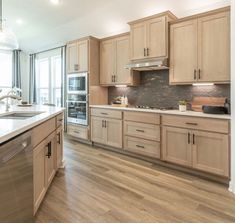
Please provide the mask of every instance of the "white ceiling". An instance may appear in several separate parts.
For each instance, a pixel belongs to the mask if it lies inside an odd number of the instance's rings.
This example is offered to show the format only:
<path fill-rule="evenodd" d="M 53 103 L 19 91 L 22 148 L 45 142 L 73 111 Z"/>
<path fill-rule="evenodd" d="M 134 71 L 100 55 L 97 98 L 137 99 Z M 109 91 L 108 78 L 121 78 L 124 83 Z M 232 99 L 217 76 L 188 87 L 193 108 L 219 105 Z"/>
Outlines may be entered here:
<path fill-rule="evenodd" d="M 128 31 L 129 29 L 127 22 L 164 11 L 169 10 L 173 12 L 176 16 L 181 17 L 225 6 L 230 5 L 230 0 L 61 0 L 61 5 L 52 5 L 49 0 L 3 0 L 3 16 L 7 19 L 7 23 L 15 33 L 23 50 L 29 52 L 37 52 L 41 50 L 48 49 L 65 43 L 70 40 L 90 35 L 100 38 Z M 21 19 L 24 23 L 19 26 L 16 22 L 17 19 Z"/>

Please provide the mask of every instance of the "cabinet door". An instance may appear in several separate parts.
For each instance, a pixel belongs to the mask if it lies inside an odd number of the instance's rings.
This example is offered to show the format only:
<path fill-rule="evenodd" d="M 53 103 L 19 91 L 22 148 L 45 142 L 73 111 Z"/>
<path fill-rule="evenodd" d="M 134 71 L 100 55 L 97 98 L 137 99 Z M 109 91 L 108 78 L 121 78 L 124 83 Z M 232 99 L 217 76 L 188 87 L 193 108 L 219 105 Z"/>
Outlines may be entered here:
<path fill-rule="evenodd" d="M 197 46 L 197 20 L 191 20 L 184 22 L 175 24 L 171 26 L 170 30 L 171 34 L 170 41 L 171 46 L 170 61 L 170 84 L 183 83 L 181 84 L 188 83 L 194 83 L 197 79 Z"/>
<path fill-rule="evenodd" d="M 53 133 L 48 138 L 47 144 L 45 148 L 45 157 L 46 175 L 46 179 L 47 187 L 49 186 L 53 179 L 55 175 L 56 169 L 56 135 L 57 134 Z"/>
<path fill-rule="evenodd" d="M 106 119 L 105 130 L 106 128 L 106 145 L 107 145 L 118 148 L 122 148 L 122 120 L 108 119 Z"/>
<path fill-rule="evenodd" d="M 78 46 L 77 42 L 69 44 L 67 46 L 67 73 L 73 73 L 78 72 Z"/>
<path fill-rule="evenodd" d="M 91 140 L 94 142 L 104 144 L 105 142 L 105 133 L 104 122 L 104 118 L 96 117 L 92 116 L 91 119 Z"/>
<path fill-rule="evenodd" d="M 126 65 L 130 63 L 129 46 L 129 35 L 127 36 L 121 37 L 117 39 L 116 40 L 116 53 L 115 58 L 116 64 L 115 68 L 116 68 L 115 84 L 131 84 L 131 72 L 130 70 L 125 68 Z"/>
<path fill-rule="evenodd" d="M 164 15 L 163 17 L 152 19 L 147 22 L 147 56 L 152 58 L 163 57 L 167 57 L 167 31 L 166 18 Z"/>
<path fill-rule="evenodd" d="M 45 195 L 47 187 L 46 179 L 45 174 L 45 144 L 46 144 L 43 140 L 43 142 L 39 144 L 35 149 L 34 147 L 33 156 L 33 168 L 34 176 L 33 174 L 34 186 L 34 212 L 35 214 L 39 206 Z"/>
<path fill-rule="evenodd" d="M 63 159 L 63 128 L 61 127 L 57 129 L 57 135 L 56 150 L 56 165 L 57 169 L 61 167 Z"/>
<path fill-rule="evenodd" d="M 229 175 L 229 136 L 224 134 L 212 133 L 205 132 L 199 131 L 194 131 L 193 134 L 194 138 L 192 144 L 193 142 L 193 167 L 200 170 L 228 177 Z"/>
<path fill-rule="evenodd" d="M 78 44 L 78 71 L 81 72 L 87 72 L 88 70 L 88 40 L 83 40 L 85 41 L 79 41 Z"/>
<path fill-rule="evenodd" d="M 144 59 L 145 57 L 146 39 L 146 22 L 144 22 L 140 23 L 131 25 L 131 44 L 130 48 L 131 52 L 131 60 L 133 60 Z"/>
<path fill-rule="evenodd" d="M 185 129 L 170 127 L 165 127 L 164 125 L 163 130 L 162 146 L 163 152 L 163 160 L 182 165 L 187 166 L 191 166 L 192 162 L 191 155 L 192 148 L 191 150 L 191 135 L 189 130 Z"/>
<path fill-rule="evenodd" d="M 115 73 L 114 68 L 114 60 L 115 54 L 114 49 L 114 44 L 113 40 L 109 40 L 101 42 L 100 49 L 100 84 L 104 85 L 108 85 L 113 84 L 113 77 Z"/>
<path fill-rule="evenodd" d="M 200 70 L 200 74 L 198 78 L 198 82 L 228 82 L 230 79 L 230 16 L 229 12 L 220 13 L 198 19 L 198 44 L 199 49 L 198 60 L 198 69 Z"/>

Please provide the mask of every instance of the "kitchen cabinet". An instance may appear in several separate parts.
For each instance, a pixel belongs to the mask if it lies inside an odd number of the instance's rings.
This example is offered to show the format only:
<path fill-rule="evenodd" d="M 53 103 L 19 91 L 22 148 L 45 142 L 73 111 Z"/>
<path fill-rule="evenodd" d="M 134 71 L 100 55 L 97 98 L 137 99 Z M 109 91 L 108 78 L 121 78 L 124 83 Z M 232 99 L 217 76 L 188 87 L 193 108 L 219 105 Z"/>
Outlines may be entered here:
<path fill-rule="evenodd" d="M 137 85 L 139 81 L 139 76 L 138 72 L 129 70 L 124 67 L 130 63 L 129 46 L 129 34 L 125 34 L 114 37 L 102 40 L 100 44 L 100 85 L 106 85 L 110 86 L 115 85 Z"/>
<path fill-rule="evenodd" d="M 34 189 L 34 212 L 35 214 L 40 205 L 46 193 L 47 187 L 46 179 L 45 175 L 46 169 L 45 161 L 46 147 L 46 143 L 47 142 L 43 141 L 35 148 L 34 147 L 33 161 L 33 165 Z"/>
<path fill-rule="evenodd" d="M 110 146 L 117 148 L 122 148 L 122 120 L 121 118 L 122 116 L 120 111 L 103 112 L 103 109 L 91 109 L 91 115 L 92 113 L 91 120 L 91 140 L 94 142 Z M 113 117 L 115 118 L 110 118 Z"/>
<path fill-rule="evenodd" d="M 34 184 L 34 213 L 35 215 L 55 175 L 58 168 L 61 167 L 63 158 L 63 112 L 55 117 L 43 123 L 36 127 L 32 131 L 32 137 L 34 148 L 33 152 L 33 156 L 34 180 L 33 178 Z M 47 127 L 47 129 L 44 128 Z"/>
<path fill-rule="evenodd" d="M 67 71 L 68 75 L 70 73 L 84 72 L 88 72 L 88 40 L 78 40 L 80 41 L 75 41 L 67 44 Z"/>
<path fill-rule="evenodd" d="M 181 165 L 188 166 L 195 169 L 210 173 L 215 174 L 226 177 L 230 176 L 229 175 L 229 128 L 229 124 L 227 120 L 222 120 L 204 119 L 204 123 L 202 118 L 192 118 L 190 122 L 190 117 L 186 117 L 168 116 L 167 115 L 162 117 L 162 158 L 163 160 Z M 210 126 L 203 129 L 203 124 Z"/>
<path fill-rule="evenodd" d="M 193 168 L 204 171 L 228 177 L 229 175 L 229 139 L 228 135 L 216 133 L 211 133 L 200 131 L 193 131 L 192 134 L 193 139 L 192 140 L 192 145 L 193 143 L 192 149 L 193 155 L 192 153 L 193 161 Z"/>
<path fill-rule="evenodd" d="M 135 21 L 129 23 L 131 31 L 130 32 L 130 44 L 131 60 L 140 60 L 158 58 L 168 58 L 168 22 L 177 18 L 169 12 L 165 12 L 167 13 L 163 13 L 153 16 L 149 17 Z"/>
<path fill-rule="evenodd" d="M 187 166 L 192 166 L 191 145 L 190 131 L 186 129 L 177 128 L 173 127 L 165 127 L 165 125 L 162 129 L 162 156 L 163 160 L 182 165 Z"/>
<path fill-rule="evenodd" d="M 205 13 L 181 20 L 172 23 L 170 27 L 170 43 L 171 47 L 170 68 L 170 84 L 181 84 L 204 83 L 229 83 L 230 79 L 230 12 L 229 8 L 222 8 L 224 9 L 215 10 L 211 12 Z"/>

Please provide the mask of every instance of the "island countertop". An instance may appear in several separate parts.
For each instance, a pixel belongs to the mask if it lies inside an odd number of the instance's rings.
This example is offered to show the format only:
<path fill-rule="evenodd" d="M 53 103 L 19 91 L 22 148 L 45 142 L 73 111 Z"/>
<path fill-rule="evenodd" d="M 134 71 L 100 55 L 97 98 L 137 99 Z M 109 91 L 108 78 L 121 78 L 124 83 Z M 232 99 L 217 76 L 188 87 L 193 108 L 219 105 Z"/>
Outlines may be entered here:
<path fill-rule="evenodd" d="M 202 112 L 198 112 L 192 111 L 181 112 L 178 110 L 168 110 L 150 109 L 144 109 L 132 107 L 117 107 L 109 105 L 91 105 L 90 108 L 96 108 L 109 109 L 125 111 L 145 112 L 154 113 L 165 115 L 171 115 L 188 116 L 195 117 L 208 118 L 221 119 L 226 120 L 230 120 L 231 118 L 231 116 L 226 114 L 206 114 Z"/>
<path fill-rule="evenodd" d="M 23 107 L 13 106 L 8 112 L 4 112 L 5 106 L 1 106 L 0 109 L 0 144 L 1 144 L 10 139 L 26 131 L 31 129 L 36 126 L 54 117 L 64 111 L 64 108 L 45 106 L 34 105 L 30 107 Z M 1 118 L 2 116 L 14 113 L 21 113 L 19 112 L 28 113 L 34 113 L 32 112 L 39 113 L 36 116 L 25 119 L 5 119 Z"/>

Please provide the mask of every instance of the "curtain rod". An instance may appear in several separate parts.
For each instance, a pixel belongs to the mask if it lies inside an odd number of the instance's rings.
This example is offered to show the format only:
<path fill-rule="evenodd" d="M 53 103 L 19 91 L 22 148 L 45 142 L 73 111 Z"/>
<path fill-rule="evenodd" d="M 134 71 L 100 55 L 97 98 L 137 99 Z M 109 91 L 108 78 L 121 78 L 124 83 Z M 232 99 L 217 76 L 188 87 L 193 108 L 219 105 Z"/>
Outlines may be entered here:
<path fill-rule="evenodd" d="M 36 53 L 30 54 L 30 56 L 36 54 L 38 54 L 46 52 L 53 50 L 55 50 L 66 46 L 67 45 L 64 45 L 57 47 L 46 50 L 42 51 Z"/>

